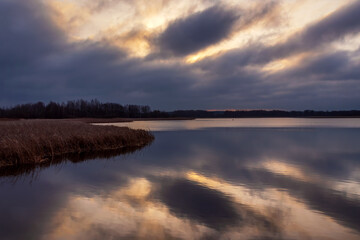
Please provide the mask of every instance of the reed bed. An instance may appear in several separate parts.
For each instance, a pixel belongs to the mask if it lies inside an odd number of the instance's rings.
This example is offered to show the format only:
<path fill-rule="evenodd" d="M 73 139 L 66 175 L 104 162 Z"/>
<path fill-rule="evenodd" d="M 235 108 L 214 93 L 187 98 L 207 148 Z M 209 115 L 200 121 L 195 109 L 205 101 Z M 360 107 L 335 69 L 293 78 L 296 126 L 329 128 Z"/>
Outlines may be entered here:
<path fill-rule="evenodd" d="M 77 154 L 116 150 L 124 148 L 142 147 L 150 143 L 155 138 L 150 132 L 142 130 L 133 130 L 125 127 L 105 126 L 98 126 L 92 125 L 78 121 L 60 120 L 21 120 L 17 121 L 6 121 L 0 122 L 0 166 L 6 166 L 41 163 L 53 160 L 58 157 L 68 154 Z"/>

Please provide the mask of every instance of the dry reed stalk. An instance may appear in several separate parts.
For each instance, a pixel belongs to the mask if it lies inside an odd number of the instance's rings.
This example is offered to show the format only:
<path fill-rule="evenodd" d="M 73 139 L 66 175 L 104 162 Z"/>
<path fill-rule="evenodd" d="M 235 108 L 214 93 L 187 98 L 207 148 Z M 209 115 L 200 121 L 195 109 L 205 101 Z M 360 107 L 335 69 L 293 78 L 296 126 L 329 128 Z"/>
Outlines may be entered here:
<path fill-rule="evenodd" d="M 143 130 L 133 130 L 125 127 L 105 126 L 96 126 L 77 121 L 61 120 L 21 120 L 17 121 L 8 121 L 0 122 L 0 166 L 8 165 L 31 164 L 48 161 L 65 154 L 103 151 L 120 149 L 126 147 L 140 147 L 149 144 L 154 138 L 151 133 Z"/>

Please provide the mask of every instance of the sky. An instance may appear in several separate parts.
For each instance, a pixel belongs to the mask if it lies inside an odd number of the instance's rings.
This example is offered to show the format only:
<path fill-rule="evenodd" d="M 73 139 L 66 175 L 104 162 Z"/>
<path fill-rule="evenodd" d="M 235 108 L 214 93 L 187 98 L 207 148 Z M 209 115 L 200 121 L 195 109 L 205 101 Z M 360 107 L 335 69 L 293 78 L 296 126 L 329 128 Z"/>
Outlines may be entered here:
<path fill-rule="evenodd" d="M 36 0 L 0 0 L 0 105 L 4 106 L 37 101 L 65 101 L 77 99 L 97 99 L 104 102 L 149 105 L 154 109 L 166 110 L 185 109 L 226 109 L 343 110 L 360 109 L 360 0 L 201 0 Z"/>

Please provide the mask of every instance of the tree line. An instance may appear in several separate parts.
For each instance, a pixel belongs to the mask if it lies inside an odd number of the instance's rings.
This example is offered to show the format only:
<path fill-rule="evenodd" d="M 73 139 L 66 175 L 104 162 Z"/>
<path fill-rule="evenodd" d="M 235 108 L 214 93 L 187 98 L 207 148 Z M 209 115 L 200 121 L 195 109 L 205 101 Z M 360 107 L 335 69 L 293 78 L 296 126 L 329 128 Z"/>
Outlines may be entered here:
<path fill-rule="evenodd" d="M 88 101 L 81 99 L 79 100 L 69 101 L 60 103 L 50 102 L 46 104 L 42 102 L 24 104 L 20 104 L 13 107 L 0 108 L 0 118 L 26 118 L 24 119 L 41 118 L 57 119 L 66 118 L 247 118 L 252 117 L 256 118 L 261 117 L 360 117 L 360 110 L 342 111 L 315 111 L 311 110 L 299 111 L 267 110 L 247 110 L 225 111 L 188 110 L 179 110 L 168 112 L 153 110 L 147 105 L 123 105 L 116 103 L 102 103 L 96 99 Z"/>
<path fill-rule="evenodd" d="M 146 105 L 123 105 L 116 103 L 102 103 L 96 99 L 88 101 L 81 99 L 79 100 L 69 101 L 60 103 L 52 102 L 52 101 L 46 104 L 42 102 L 24 104 L 20 104 L 13 107 L 4 108 L 0 108 L 0 118 L 23 118 L 27 119 L 40 118 L 58 119 L 67 118 L 113 118 L 117 117 L 124 118 L 150 118 L 168 117 L 167 113 L 156 110 L 152 111 L 150 107 Z"/>

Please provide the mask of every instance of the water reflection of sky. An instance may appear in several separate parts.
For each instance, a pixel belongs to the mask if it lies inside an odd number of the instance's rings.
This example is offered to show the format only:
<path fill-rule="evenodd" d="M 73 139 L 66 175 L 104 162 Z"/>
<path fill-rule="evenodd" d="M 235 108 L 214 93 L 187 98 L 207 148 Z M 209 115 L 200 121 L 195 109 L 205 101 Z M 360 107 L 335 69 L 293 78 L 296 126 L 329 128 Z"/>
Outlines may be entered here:
<path fill-rule="evenodd" d="M 360 129 L 325 128 L 313 129 L 271 129 L 216 128 L 203 130 L 155 132 L 156 140 L 151 146 L 126 157 L 120 156 L 108 160 L 98 159 L 76 164 L 67 163 L 42 170 L 35 179 L 30 175 L 19 177 L 16 182 L 13 177 L 0 178 L 0 194 L 1 199 L 0 233 L 3 239 L 142 239 L 360 239 L 360 149 L 358 144 L 360 139 Z"/>
<path fill-rule="evenodd" d="M 163 131 L 196 130 L 210 128 L 287 128 L 360 128 L 360 118 L 341 118 L 343 119 L 335 118 L 231 118 L 219 119 L 213 118 L 211 119 L 178 120 L 148 121 L 138 121 L 114 123 L 98 123 L 95 125 L 107 125 L 124 126 L 136 129 L 142 129 L 154 131 Z"/>

